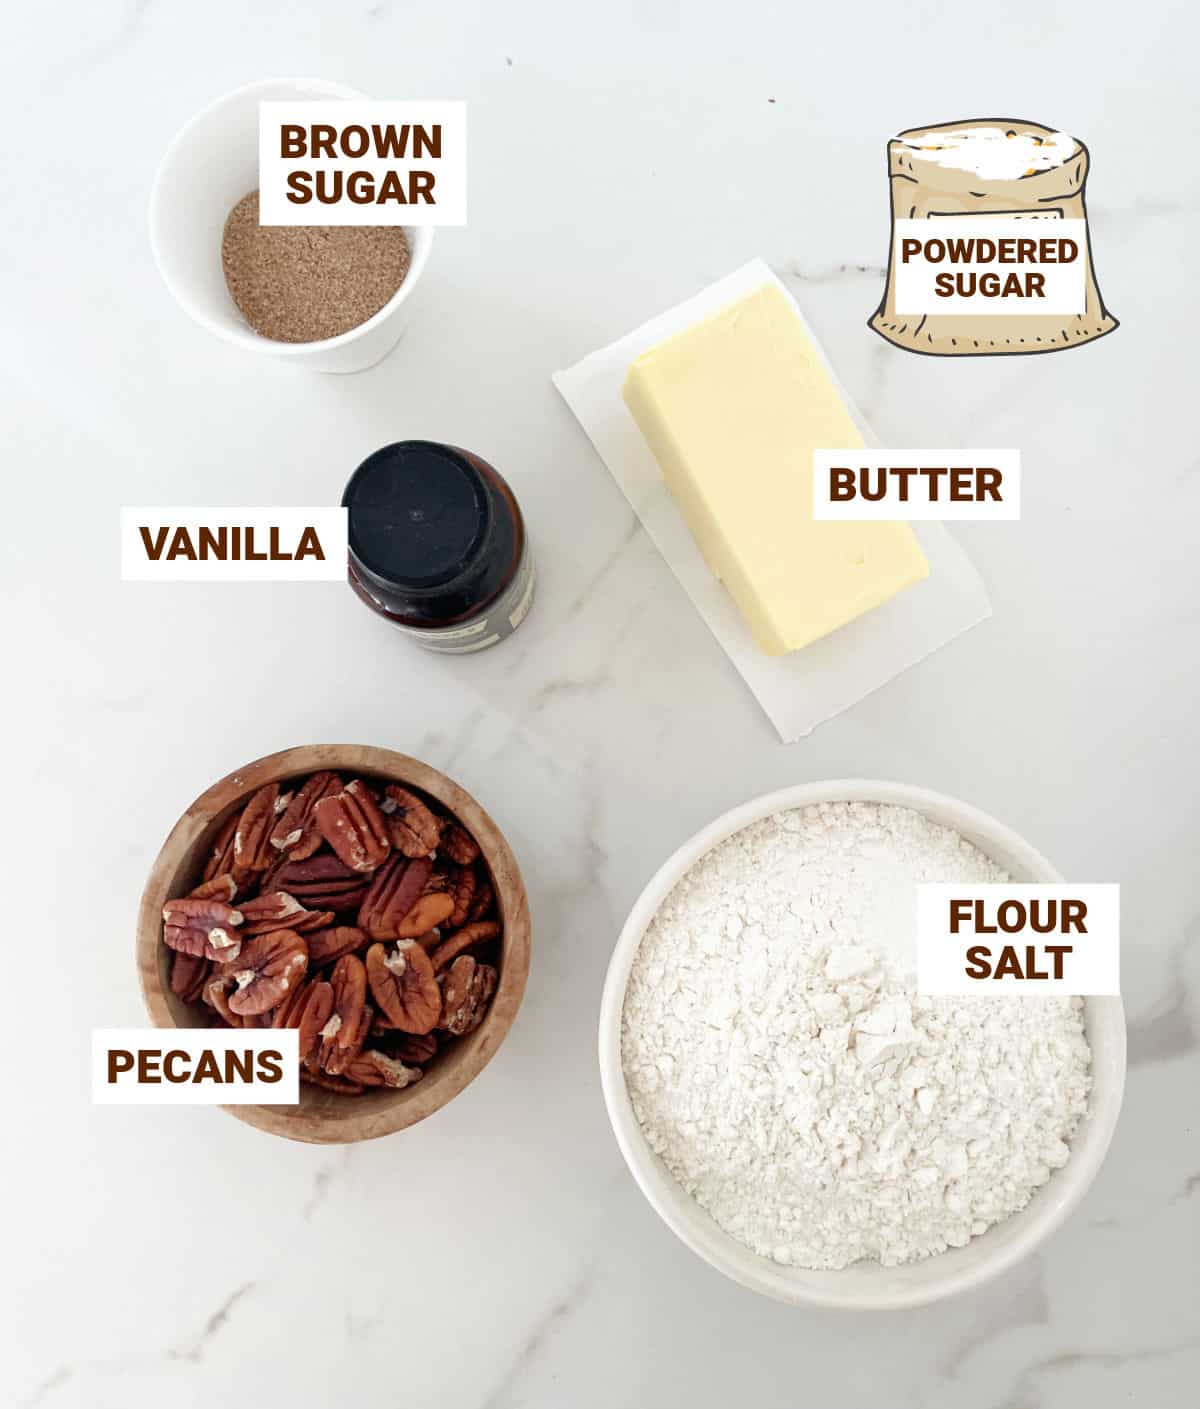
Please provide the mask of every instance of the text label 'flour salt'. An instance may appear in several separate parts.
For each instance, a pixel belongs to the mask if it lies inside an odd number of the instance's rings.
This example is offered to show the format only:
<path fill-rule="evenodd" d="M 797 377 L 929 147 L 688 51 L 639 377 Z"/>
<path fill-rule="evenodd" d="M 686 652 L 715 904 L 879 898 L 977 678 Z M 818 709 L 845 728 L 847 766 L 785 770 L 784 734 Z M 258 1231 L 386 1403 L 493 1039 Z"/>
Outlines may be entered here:
<path fill-rule="evenodd" d="M 1004 882 L 987 884 L 922 884 L 917 887 L 917 989 L 921 995 L 1119 995 L 1119 886 L 1115 884 L 1036 884 Z"/>

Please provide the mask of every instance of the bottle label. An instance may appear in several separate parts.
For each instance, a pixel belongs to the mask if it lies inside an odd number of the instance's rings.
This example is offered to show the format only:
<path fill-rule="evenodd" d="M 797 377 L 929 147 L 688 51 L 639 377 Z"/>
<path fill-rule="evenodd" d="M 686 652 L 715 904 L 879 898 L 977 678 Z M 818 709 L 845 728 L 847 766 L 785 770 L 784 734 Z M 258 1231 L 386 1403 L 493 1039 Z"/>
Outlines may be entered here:
<path fill-rule="evenodd" d="M 444 628 L 420 628 L 394 623 L 397 629 L 427 649 L 445 654 L 466 654 L 484 650 L 511 635 L 527 615 L 533 600 L 535 588 L 535 573 L 532 557 L 527 542 L 517 571 L 508 587 L 487 607 L 484 615 L 463 624 Z"/>

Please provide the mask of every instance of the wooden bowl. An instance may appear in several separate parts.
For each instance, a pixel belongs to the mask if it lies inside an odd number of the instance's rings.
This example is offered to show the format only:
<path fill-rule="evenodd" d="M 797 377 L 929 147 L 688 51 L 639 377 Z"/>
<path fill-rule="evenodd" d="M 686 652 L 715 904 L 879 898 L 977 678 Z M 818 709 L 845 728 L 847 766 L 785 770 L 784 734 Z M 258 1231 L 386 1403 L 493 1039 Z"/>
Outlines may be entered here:
<path fill-rule="evenodd" d="M 438 1054 L 420 1081 L 402 1090 L 378 1088 L 353 1097 L 302 1084 L 299 1105 L 237 1105 L 224 1107 L 236 1117 L 273 1134 L 311 1143 L 350 1143 L 390 1134 L 420 1121 L 450 1101 L 483 1069 L 507 1034 L 523 998 L 530 958 L 530 919 L 527 898 L 517 862 L 495 822 L 467 792 L 437 770 L 411 757 L 381 748 L 352 745 L 319 745 L 293 748 L 257 760 L 222 779 L 193 802 L 169 834 L 153 866 L 142 898 L 137 933 L 137 962 L 144 999 L 153 1023 L 159 1028 L 204 1027 L 203 1012 L 174 996 L 169 987 L 170 952 L 162 942 L 162 906 L 195 886 L 216 833 L 233 810 L 264 784 L 293 779 L 323 769 L 415 787 L 435 799 L 475 837 L 490 872 L 503 925 L 497 990 L 482 1025 Z"/>

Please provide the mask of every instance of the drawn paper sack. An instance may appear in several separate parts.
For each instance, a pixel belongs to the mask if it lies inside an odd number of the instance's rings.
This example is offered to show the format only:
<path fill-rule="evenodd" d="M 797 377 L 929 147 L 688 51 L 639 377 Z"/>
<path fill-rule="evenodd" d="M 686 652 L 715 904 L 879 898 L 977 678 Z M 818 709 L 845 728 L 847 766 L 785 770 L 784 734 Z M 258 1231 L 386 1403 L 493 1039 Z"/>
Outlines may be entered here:
<path fill-rule="evenodd" d="M 869 325 L 885 339 L 908 350 L 934 355 L 971 356 L 1057 351 L 1091 341 L 1117 328 L 1117 321 L 1104 306 L 1093 272 L 1090 239 L 1085 237 L 1084 304 L 1082 313 L 1011 314 L 998 312 L 909 314 L 897 311 L 897 258 L 896 221 L 964 217 L 1056 221 L 1063 219 L 1086 221 L 1084 192 L 1090 157 L 1084 144 L 1062 132 L 1032 122 L 992 119 L 955 122 L 905 131 L 888 143 L 892 236 L 886 292 Z"/>

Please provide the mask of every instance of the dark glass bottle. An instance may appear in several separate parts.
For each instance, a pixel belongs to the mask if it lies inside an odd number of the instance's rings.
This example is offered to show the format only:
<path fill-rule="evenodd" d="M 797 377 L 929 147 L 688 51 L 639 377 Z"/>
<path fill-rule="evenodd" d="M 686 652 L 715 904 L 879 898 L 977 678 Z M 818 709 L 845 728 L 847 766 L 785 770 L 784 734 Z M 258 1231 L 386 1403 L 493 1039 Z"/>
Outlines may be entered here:
<path fill-rule="evenodd" d="M 349 581 L 359 598 L 420 644 L 438 652 L 465 653 L 486 649 L 512 633 L 527 614 L 534 592 L 534 575 L 521 512 L 510 487 L 490 464 L 466 450 L 429 441 L 402 441 L 380 448 L 359 466 L 347 484 L 341 503 L 348 509 Z"/>

